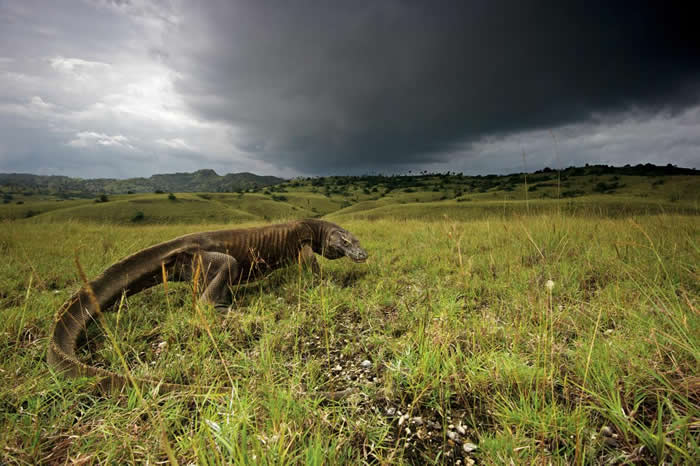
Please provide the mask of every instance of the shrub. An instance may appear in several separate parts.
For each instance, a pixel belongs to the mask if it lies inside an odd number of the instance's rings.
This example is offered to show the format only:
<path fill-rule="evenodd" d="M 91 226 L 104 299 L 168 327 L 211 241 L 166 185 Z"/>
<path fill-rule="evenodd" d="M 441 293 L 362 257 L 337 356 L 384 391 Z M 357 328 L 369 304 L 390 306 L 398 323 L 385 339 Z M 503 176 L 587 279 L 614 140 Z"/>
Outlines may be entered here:
<path fill-rule="evenodd" d="M 593 189 L 594 192 L 604 193 L 609 194 L 613 193 L 618 188 L 623 187 L 617 182 L 613 182 L 609 184 L 602 181 L 597 183 Z"/>
<path fill-rule="evenodd" d="M 131 219 L 132 222 L 138 222 L 143 221 L 145 217 L 143 212 L 141 211 L 137 211 L 133 217 Z"/>
<path fill-rule="evenodd" d="M 104 203 L 109 201 L 109 199 L 107 195 L 106 194 L 102 194 L 94 201 L 97 203 Z"/>
<path fill-rule="evenodd" d="M 571 198 L 581 196 L 585 194 L 584 191 L 573 189 L 575 190 L 568 190 L 561 193 L 561 197 L 564 198 Z"/>
<path fill-rule="evenodd" d="M 176 196 L 172 193 L 169 193 L 168 195 L 168 199 L 172 201 L 176 201 L 177 200 Z"/>

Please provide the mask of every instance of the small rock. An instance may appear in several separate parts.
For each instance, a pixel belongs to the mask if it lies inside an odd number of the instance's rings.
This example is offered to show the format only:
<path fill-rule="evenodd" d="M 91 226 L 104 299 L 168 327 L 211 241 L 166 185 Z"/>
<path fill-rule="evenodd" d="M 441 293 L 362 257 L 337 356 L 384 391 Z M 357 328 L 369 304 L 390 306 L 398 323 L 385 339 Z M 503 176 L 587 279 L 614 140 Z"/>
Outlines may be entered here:
<path fill-rule="evenodd" d="M 475 451 L 478 447 L 474 444 L 470 442 L 465 442 L 463 445 L 463 450 L 468 453 Z"/>
<path fill-rule="evenodd" d="M 372 363 L 368 360 L 363 360 L 360 365 L 361 367 L 366 369 L 371 367 L 372 365 Z"/>
<path fill-rule="evenodd" d="M 394 416 L 396 413 L 396 408 L 392 407 L 390 407 L 386 409 L 386 414 L 389 416 Z"/>
<path fill-rule="evenodd" d="M 417 425 L 423 425 L 424 422 L 422 417 L 418 416 L 411 418 L 411 422 Z"/>
<path fill-rule="evenodd" d="M 607 437 L 613 437 L 613 432 L 611 428 L 607 426 L 603 426 L 601 429 L 600 433 L 604 436 Z"/>
<path fill-rule="evenodd" d="M 449 424 L 448 427 L 448 429 L 452 430 L 456 427 L 452 424 Z"/>
<path fill-rule="evenodd" d="M 408 414 L 403 414 L 405 415 L 401 415 L 398 422 L 398 425 L 401 426 L 408 418 L 409 417 Z"/>
<path fill-rule="evenodd" d="M 456 440 L 457 436 L 457 434 L 456 433 L 452 431 L 448 431 L 447 433 L 447 437 L 451 440 Z"/>
<path fill-rule="evenodd" d="M 466 430 L 465 427 L 460 424 L 461 425 L 456 426 L 456 429 L 459 434 L 464 435 L 466 434 Z"/>
<path fill-rule="evenodd" d="M 434 430 L 441 430 L 441 425 L 435 421 L 429 420 L 427 422 L 428 427 L 432 428 Z"/>
<path fill-rule="evenodd" d="M 332 371 L 337 372 L 342 371 L 342 366 L 340 366 L 339 364 L 337 365 L 331 369 Z"/>

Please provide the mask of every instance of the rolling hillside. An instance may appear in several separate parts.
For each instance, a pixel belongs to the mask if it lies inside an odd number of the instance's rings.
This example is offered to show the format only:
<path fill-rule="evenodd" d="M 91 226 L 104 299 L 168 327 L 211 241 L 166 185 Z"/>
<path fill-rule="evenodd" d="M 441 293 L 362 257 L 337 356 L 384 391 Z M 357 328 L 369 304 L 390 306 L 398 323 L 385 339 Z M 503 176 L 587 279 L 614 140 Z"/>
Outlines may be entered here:
<path fill-rule="evenodd" d="M 663 213 L 697 214 L 699 210 L 700 178 L 697 171 L 670 167 L 639 167 L 619 168 L 595 166 L 558 171 L 546 170 L 529 174 L 467 177 L 460 174 L 306 178 L 286 181 L 265 187 L 252 187 L 234 192 L 208 192 L 142 193 L 96 196 L 90 199 L 67 196 L 63 193 L 51 194 L 5 190 L 0 208 L 0 219 L 36 222 L 52 222 L 69 220 L 105 223 L 238 223 L 244 221 L 269 221 L 308 217 L 327 217 L 338 221 L 387 218 L 398 219 L 472 219 L 495 215 L 504 217 L 555 212 L 609 216 Z M 198 179 L 219 176 L 204 170 L 193 174 L 155 175 L 161 186 L 197 187 Z"/>

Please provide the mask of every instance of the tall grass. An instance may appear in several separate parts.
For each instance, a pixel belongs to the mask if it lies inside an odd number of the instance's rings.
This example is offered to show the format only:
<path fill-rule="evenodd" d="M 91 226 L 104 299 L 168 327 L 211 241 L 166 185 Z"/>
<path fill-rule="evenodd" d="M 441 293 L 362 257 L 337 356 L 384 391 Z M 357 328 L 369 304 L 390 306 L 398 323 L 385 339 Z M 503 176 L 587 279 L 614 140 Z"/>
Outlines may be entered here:
<path fill-rule="evenodd" d="M 173 283 L 125 299 L 116 311 L 104 313 L 104 327 L 91 326 L 79 356 L 85 361 L 124 372 L 120 352 L 131 373 L 177 382 L 233 388 L 226 396 L 195 395 L 185 392 L 159 396 L 133 389 L 105 398 L 90 379 L 71 380 L 52 372 L 44 362 L 48 333 L 56 309 L 82 281 L 74 264 L 76 251 L 89 279 L 116 260 L 143 247 L 191 231 L 223 228 L 227 225 L 112 226 L 66 222 L 43 228 L 21 222 L 4 224 L 0 232 L 0 306 L 3 318 L 0 322 L 0 463 L 15 464 L 82 462 L 115 463 L 138 462 L 320 464 L 355 463 L 556 463 L 697 463 L 700 422 L 698 276 L 700 224 L 696 216 L 656 215 L 621 218 L 548 214 L 460 221 L 447 217 L 437 221 L 356 220 L 342 223 L 360 238 L 370 253 L 369 264 L 322 260 L 322 280 L 295 266 L 277 273 L 265 281 L 238 288 L 229 312 L 193 304 L 193 285 Z M 353 386 L 360 391 L 337 403 L 310 395 L 317 390 L 339 390 Z"/>

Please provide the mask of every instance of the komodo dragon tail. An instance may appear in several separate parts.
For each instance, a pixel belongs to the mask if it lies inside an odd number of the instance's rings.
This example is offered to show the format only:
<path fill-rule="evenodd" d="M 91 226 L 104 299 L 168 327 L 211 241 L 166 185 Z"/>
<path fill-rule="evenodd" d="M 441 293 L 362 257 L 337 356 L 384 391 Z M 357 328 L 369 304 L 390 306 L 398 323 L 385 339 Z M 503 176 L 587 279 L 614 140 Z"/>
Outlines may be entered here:
<path fill-rule="evenodd" d="M 178 249 L 174 241 L 160 244 L 136 253 L 111 266 L 95 279 L 86 284 L 61 306 L 57 314 L 53 325 L 47 357 L 49 364 L 72 377 L 91 376 L 97 377 L 100 388 L 106 391 L 119 390 L 133 382 L 143 386 L 156 386 L 161 394 L 173 390 L 199 388 L 180 384 L 166 383 L 146 377 L 133 378 L 130 382 L 129 377 L 110 371 L 83 363 L 78 359 L 75 351 L 79 337 L 90 323 L 97 318 L 100 312 L 114 304 L 124 293 L 130 295 L 163 282 L 162 274 L 153 274 L 151 270 L 140 271 L 140 263 L 158 261 L 173 254 L 167 254 Z"/>

